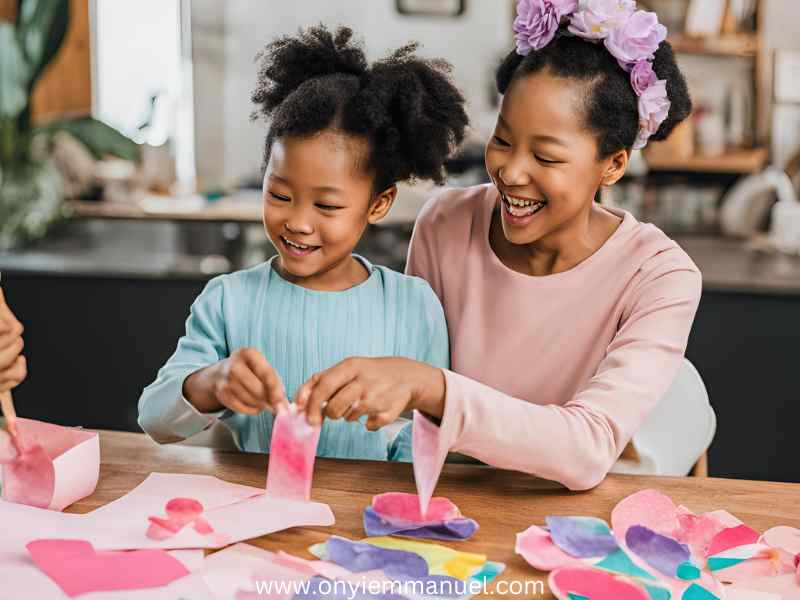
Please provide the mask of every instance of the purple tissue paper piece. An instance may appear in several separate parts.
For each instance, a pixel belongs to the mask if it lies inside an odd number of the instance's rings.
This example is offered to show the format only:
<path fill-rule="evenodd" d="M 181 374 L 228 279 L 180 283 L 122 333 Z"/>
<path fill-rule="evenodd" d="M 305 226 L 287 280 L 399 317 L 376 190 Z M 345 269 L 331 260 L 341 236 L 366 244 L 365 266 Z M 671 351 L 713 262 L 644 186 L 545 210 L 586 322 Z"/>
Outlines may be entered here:
<path fill-rule="evenodd" d="M 691 559 L 689 547 L 673 539 L 659 534 L 641 525 L 634 525 L 627 530 L 625 538 L 626 544 L 631 551 L 653 568 L 665 575 L 671 577 L 677 577 L 677 572 L 680 565 Z"/>
<path fill-rule="evenodd" d="M 350 541 L 346 539 L 333 536 L 327 540 L 326 546 L 328 555 L 327 560 L 357 573 L 379 569 L 383 570 L 385 574 L 391 578 L 402 577 L 423 577 L 429 575 L 428 565 L 424 558 L 414 553 L 405 551 L 380 548 L 367 543 Z"/>
<path fill-rule="evenodd" d="M 553 542 L 566 553 L 576 558 L 604 557 L 620 549 L 607 524 L 600 519 L 589 517 L 568 517 L 548 516 L 545 520 Z"/>
<path fill-rule="evenodd" d="M 472 537 L 478 529 L 478 523 L 472 519 L 464 518 L 453 519 L 437 523 L 431 523 L 417 524 L 406 521 L 397 521 L 377 513 L 371 507 L 367 507 L 364 512 L 364 528 L 367 536 L 399 535 L 409 537 L 450 541 L 466 540 Z"/>
<path fill-rule="evenodd" d="M 323 597 L 327 600 L 407 600 L 405 596 L 388 592 L 382 593 L 369 593 L 369 587 L 355 584 L 349 585 L 345 582 L 334 582 L 318 576 L 314 576 L 307 582 L 307 586 L 298 586 L 302 591 L 293 594 L 293 600 L 319 600 Z"/>

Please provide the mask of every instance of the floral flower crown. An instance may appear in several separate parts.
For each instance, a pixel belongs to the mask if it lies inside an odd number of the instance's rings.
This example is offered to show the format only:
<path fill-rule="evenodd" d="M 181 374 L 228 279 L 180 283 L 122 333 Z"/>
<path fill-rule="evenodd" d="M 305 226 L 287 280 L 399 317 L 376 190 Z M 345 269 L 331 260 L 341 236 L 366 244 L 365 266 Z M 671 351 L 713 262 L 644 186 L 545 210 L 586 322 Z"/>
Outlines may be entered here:
<path fill-rule="evenodd" d="M 666 89 L 666 80 L 659 80 L 652 65 L 655 53 L 661 42 L 666 39 L 667 29 L 658 22 L 656 13 L 637 10 L 635 0 L 517 0 L 517 15 L 513 26 L 518 54 L 525 56 L 532 50 L 539 51 L 553 40 L 561 23 L 567 23 L 567 31 L 575 36 L 598 43 L 602 41 L 606 48 L 630 76 L 631 84 L 638 97 L 639 129 L 633 148 L 638 149 L 643 148 L 667 117 L 670 106 Z"/>

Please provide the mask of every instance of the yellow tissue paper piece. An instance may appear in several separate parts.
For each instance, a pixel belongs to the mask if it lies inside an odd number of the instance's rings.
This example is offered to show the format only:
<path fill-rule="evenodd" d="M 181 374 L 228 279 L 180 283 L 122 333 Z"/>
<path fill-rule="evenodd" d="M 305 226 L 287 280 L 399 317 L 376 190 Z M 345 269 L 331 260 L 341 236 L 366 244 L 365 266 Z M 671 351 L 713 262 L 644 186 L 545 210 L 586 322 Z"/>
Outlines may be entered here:
<path fill-rule="evenodd" d="M 443 545 L 385 536 L 364 538 L 361 541 L 381 548 L 406 551 L 415 553 L 422 557 L 428 564 L 430 575 L 445 575 L 465 580 L 480 570 L 487 561 L 487 555 L 457 551 Z"/>

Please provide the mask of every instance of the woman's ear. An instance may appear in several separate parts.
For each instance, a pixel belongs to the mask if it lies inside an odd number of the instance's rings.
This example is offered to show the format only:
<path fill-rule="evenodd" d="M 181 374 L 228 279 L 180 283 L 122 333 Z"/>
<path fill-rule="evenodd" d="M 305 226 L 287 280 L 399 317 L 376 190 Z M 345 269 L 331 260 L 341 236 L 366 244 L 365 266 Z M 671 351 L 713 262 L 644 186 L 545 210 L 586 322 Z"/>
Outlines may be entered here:
<path fill-rule="evenodd" d="M 600 185 L 609 186 L 614 185 L 624 175 L 628 165 L 629 159 L 629 155 L 628 151 L 623 149 L 618 151 L 606 160 L 606 165 Z"/>
<path fill-rule="evenodd" d="M 368 215 L 368 222 L 373 225 L 383 219 L 390 209 L 393 204 L 397 194 L 397 189 L 396 185 L 393 185 L 380 193 L 371 203 Z"/>

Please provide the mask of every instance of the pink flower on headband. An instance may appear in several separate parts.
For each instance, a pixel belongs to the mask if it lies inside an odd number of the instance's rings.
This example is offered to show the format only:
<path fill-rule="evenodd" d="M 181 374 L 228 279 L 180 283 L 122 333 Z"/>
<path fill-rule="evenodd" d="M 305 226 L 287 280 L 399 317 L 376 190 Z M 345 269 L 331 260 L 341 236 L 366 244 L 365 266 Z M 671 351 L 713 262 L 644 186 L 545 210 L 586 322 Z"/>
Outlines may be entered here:
<path fill-rule="evenodd" d="M 667 117 L 670 107 L 670 103 L 668 99 L 665 80 L 658 80 L 651 85 L 640 95 L 638 105 L 640 119 L 639 130 L 633 149 L 641 149 L 646 145 L 649 138 L 656 132 Z"/>
<path fill-rule="evenodd" d="M 584 0 L 577 11 L 572 15 L 568 29 L 573 34 L 585 39 L 603 39 L 607 37 L 610 31 L 625 22 L 636 10 L 635 0 Z"/>
<path fill-rule="evenodd" d="M 517 15 L 514 21 L 513 28 L 515 35 L 517 51 L 519 55 L 526 55 L 532 50 L 539 50 L 551 42 L 555 35 L 562 18 L 576 10 L 578 6 L 578 0 L 517 0 Z"/>
<path fill-rule="evenodd" d="M 641 96 L 649 87 L 656 83 L 658 78 L 652 66 L 652 63 L 646 60 L 642 60 L 635 63 L 630 75 L 631 84 L 638 97 Z"/>
<path fill-rule="evenodd" d="M 643 11 L 637 11 L 619 26 L 611 30 L 604 42 L 609 51 L 626 71 L 630 71 L 636 61 L 652 59 L 661 42 L 666 39 L 667 31 L 665 27 L 659 23 L 656 13 Z"/>

